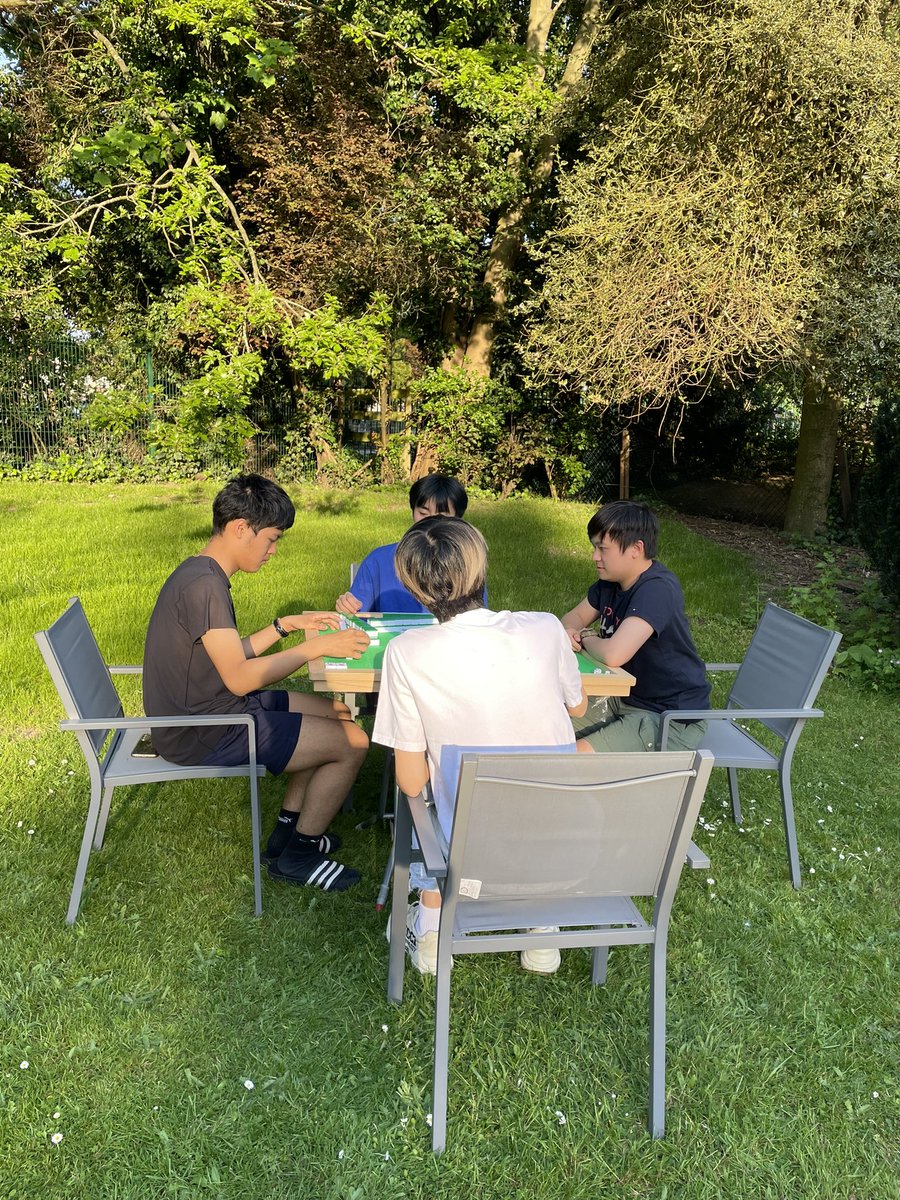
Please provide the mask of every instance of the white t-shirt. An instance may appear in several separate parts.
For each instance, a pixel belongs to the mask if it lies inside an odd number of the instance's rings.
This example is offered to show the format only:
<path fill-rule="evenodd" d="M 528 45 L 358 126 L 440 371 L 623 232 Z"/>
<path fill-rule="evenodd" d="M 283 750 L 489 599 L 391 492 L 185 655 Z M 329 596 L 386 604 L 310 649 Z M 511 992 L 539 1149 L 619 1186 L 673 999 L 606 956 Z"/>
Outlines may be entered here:
<path fill-rule="evenodd" d="M 385 651 L 373 740 L 394 749 L 426 752 L 438 816 L 447 837 L 451 831 L 460 755 L 464 750 L 498 747 L 539 748 L 574 747 L 573 727 L 565 708 L 579 704 L 582 692 L 577 661 L 561 623 L 553 614 L 475 609 L 436 626 L 408 630 L 390 642 Z"/>

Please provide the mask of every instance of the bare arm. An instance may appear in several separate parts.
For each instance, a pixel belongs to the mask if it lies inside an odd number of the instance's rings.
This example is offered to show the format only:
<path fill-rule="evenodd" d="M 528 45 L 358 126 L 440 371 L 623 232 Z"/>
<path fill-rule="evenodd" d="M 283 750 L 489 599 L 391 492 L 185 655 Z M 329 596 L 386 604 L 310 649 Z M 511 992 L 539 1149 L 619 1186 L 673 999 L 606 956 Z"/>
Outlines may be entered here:
<path fill-rule="evenodd" d="M 587 711 L 588 699 L 582 684 L 582 692 L 580 702 L 574 706 L 566 706 L 566 710 L 571 717 L 580 717 Z"/>
<path fill-rule="evenodd" d="M 582 644 L 585 652 L 593 659 L 608 666 L 619 667 L 631 660 L 639 649 L 654 633 L 653 627 L 641 617 L 631 616 L 624 619 L 614 633 L 609 638 L 603 638 L 596 634 L 585 634 Z"/>
<path fill-rule="evenodd" d="M 325 629 L 337 629 L 339 625 L 339 618 L 335 612 L 308 612 L 301 614 L 294 614 L 280 617 L 279 621 L 283 629 L 290 633 L 302 631 L 319 631 Z M 272 622 L 263 629 L 242 640 L 244 644 L 249 646 L 255 656 L 261 655 L 273 645 L 282 640 Z"/>
<path fill-rule="evenodd" d="M 235 695 L 243 695 L 285 678 L 313 659 L 325 656 L 343 658 L 359 658 L 370 641 L 361 630 L 353 629 L 327 634 L 291 648 L 261 657 L 248 658 L 239 635 L 234 628 L 209 629 L 201 640 L 224 685 Z M 251 643 L 259 635 L 252 635 Z"/>
<path fill-rule="evenodd" d="M 576 651 L 582 649 L 581 633 L 584 628 L 593 623 L 601 614 L 585 600 L 561 618 L 561 622 L 569 637 L 571 645 Z"/>
<path fill-rule="evenodd" d="M 418 795 L 428 782 L 430 778 L 425 751 L 411 751 L 395 750 L 395 776 L 397 784 L 405 794 L 412 796 Z"/>

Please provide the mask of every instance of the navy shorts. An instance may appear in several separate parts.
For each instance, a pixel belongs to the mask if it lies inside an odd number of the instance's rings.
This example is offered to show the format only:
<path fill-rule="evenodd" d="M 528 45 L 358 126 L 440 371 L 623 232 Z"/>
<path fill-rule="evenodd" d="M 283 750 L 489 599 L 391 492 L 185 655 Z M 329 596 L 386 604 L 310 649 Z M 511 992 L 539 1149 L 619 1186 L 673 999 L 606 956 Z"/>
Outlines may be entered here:
<path fill-rule="evenodd" d="M 257 761 L 266 767 L 271 774 L 276 775 L 282 772 L 293 754 L 299 737 L 303 714 L 288 710 L 289 698 L 287 692 L 266 690 L 248 693 L 245 698 L 247 705 L 246 712 L 253 717 L 256 728 L 256 743 Z M 214 749 L 200 765 L 234 766 L 247 764 L 249 758 L 247 731 L 244 725 L 234 727 L 226 733 Z"/>

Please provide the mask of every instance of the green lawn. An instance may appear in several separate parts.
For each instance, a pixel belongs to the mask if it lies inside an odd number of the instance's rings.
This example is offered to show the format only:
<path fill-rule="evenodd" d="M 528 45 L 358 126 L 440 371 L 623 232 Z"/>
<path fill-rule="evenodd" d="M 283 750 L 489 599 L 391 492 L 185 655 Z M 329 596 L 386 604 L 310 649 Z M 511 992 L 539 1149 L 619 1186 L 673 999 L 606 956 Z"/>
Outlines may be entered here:
<path fill-rule="evenodd" d="M 667 1137 L 658 1143 L 646 1136 L 646 950 L 613 951 L 606 988 L 590 989 L 588 953 L 568 953 L 556 977 L 528 976 L 511 956 L 468 956 L 455 971 L 448 1151 L 436 1162 L 429 1151 L 431 981 L 409 972 L 404 1006 L 387 1004 L 385 921 L 372 907 L 389 845 L 386 828 L 353 829 L 375 805 L 382 759 L 374 750 L 357 789 L 357 813 L 338 818 L 348 861 L 365 872 L 360 887 L 331 897 L 264 882 L 264 917 L 253 919 L 247 803 L 238 782 L 130 791 L 115 803 L 105 850 L 92 860 L 80 921 L 67 929 L 64 915 L 83 819 L 88 780 L 76 743 L 55 728 L 61 712 L 32 638 L 78 593 L 110 662 L 139 662 L 147 618 L 163 577 L 207 537 L 213 485 L 70 487 L 0 483 L 5 555 L 0 582 L 0 678 L 3 682 L 0 959 L 0 1198 L 303 1200 L 469 1200 L 473 1196 L 885 1200 L 899 1196 L 897 762 L 900 756 L 895 700 L 829 680 L 820 698 L 827 715 L 806 730 L 793 768 L 804 888 L 795 893 L 788 881 L 776 781 L 760 772 L 743 775 L 746 824 L 739 832 L 727 816 L 724 772 L 715 772 L 696 839 L 713 858 L 711 872 L 685 872 L 670 931 Z M 260 576 L 233 580 L 239 621 L 248 632 L 297 607 L 327 607 L 346 585 L 348 562 L 403 532 L 409 517 L 403 492 L 298 495 L 298 520 Z M 588 507 L 516 500 L 472 503 L 470 514 L 491 546 L 491 605 L 565 611 L 594 578 L 584 531 Z M 751 563 L 673 524 L 665 524 L 660 557 L 681 575 L 702 655 L 721 661 L 739 657 L 764 601 Z M 262 785 L 266 826 L 278 807 L 280 784 Z M 127 707 L 137 708 L 137 683 L 123 679 Z"/>

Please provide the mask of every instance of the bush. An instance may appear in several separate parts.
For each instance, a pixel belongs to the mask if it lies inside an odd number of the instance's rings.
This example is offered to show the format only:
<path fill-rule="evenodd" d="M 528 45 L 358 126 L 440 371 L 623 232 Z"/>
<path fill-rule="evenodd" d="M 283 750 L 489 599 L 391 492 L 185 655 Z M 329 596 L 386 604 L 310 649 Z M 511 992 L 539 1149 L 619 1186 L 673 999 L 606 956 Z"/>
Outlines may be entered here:
<path fill-rule="evenodd" d="M 880 574 L 883 591 L 895 601 L 900 602 L 900 396 L 892 396 L 883 401 L 873 422 L 874 463 L 862 482 L 859 505 L 859 538 Z"/>

